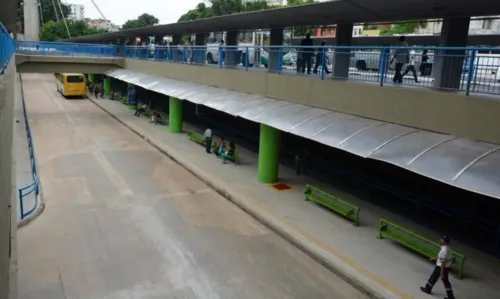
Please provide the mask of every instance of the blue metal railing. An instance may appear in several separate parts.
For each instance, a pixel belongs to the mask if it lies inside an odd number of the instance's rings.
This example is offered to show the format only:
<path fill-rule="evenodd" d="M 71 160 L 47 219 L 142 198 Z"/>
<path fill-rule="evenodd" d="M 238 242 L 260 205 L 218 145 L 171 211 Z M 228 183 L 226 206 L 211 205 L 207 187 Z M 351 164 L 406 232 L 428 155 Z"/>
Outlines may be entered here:
<path fill-rule="evenodd" d="M 382 86 L 391 84 L 454 90 L 470 93 L 500 94 L 500 48 L 440 47 L 417 47 L 337 46 L 307 47 L 271 46 L 222 46 L 217 45 L 199 46 L 148 46 L 125 46 L 125 58 L 150 59 L 177 63 L 203 65 L 211 65 L 222 68 L 243 68 L 248 71 L 267 71 L 284 75 L 299 74 L 318 78 L 324 80 L 328 78 L 346 79 L 376 83 Z M 403 76 L 400 80 L 396 74 L 399 73 Z"/>
<path fill-rule="evenodd" d="M 118 46 L 114 45 L 90 44 L 67 43 L 59 42 L 48 42 L 26 41 L 16 41 L 15 44 L 16 53 L 32 55 L 49 56 L 71 56 L 114 57 L 118 57 Z"/>
<path fill-rule="evenodd" d="M 26 109 L 24 98 L 24 93 L 22 83 L 22 77 L 20 73 L 19 75 L 21 87 L 21 96 L 24 119 L 27 137 L 31 168 L 32 169 L 33 183 L 19 189 L 18 188 L 18 193 L 20 204 L 20 211 L 21 219 L 25 218 L 35 211 L 39 203 L 40 199 L 40 188 L 39 190 L 40 179 L 38 170 L 37 165 L 37 161 L 34 146 L 33 138 L 31 132 Z M 25 197 L 32 193 L 36 194 L 35 195 L 35 204 L 27 211 L 25 211 L 24 200 Z"/>
<path fill-rule="evenodd" d="M 221 68 L 241 68 L 247 71 L 265 71 L 285 75 L 302 75 L 325 80 L 329 78 L 344 79 L 376 83 L 381 86 L 394 85 L 445 89 L 463 92 L 468 95 L 474 93 L 500 95 L 500 48 L 454 47 L 389 47 L 367 46 L 321 46 L 317 47 L 283 46 L 220 46 L 216 43 L 205 46 L 156 46 L 152 45 L 136 46 L 127 46 L 84 44 L 49 42 L 18 42 L 16 44 L 16 52 L 34 55 L 93 56 L 113 57 L 117 56 L 138 59 L 147 59 L 177 63 L 201 65 L 210 65 Z"/>
<path fill-rule="evenodd" d="M 0 74 L 3 74 L 9 62 L 11 57 L 14 52 L 15 48 L 14 42 L 12 38 L 8 32 L 5 28 L 1 22 L 0 24 Z"/>

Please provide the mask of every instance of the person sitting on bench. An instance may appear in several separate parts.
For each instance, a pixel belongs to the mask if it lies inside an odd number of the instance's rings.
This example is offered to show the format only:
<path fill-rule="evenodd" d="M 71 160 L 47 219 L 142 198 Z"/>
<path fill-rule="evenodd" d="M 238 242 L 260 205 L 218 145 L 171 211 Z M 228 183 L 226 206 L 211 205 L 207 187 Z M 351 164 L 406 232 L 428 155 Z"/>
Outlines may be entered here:
<path fill-rule="evenodd" d="M 156 124 L 158 123 L 158 119 L 161 117 L 160 114 L 156 111 L 154 111 L 151 116 L 150 123 Z"/>
<path fill-rule="evenodd" d="M 218 155 L 223 151 L 224 147 L 224 139 L 225 138 L 221 137 L 218 142 L 216 147 L 215 147 L 213 151 L 216 156 L 220 156 Z"/>
<path fill-rule="evenodd" d="M 229 147 L 229 149 L 221 154 L 222 159 L 222 163 L 225 164 L 226 164 L 227 159 L 235 153 L 235 146 L 234 142 L 231 141 Z"/>
<path fill-rule="evenodd" d="M 141 113 L 144 113 L 145 112 L 147 108 L 146 104 L 144 104 L 142 105 L 136 109 L 135 114 L 134 112 L 134 116 L 135 116 L 139 117 Z"/>

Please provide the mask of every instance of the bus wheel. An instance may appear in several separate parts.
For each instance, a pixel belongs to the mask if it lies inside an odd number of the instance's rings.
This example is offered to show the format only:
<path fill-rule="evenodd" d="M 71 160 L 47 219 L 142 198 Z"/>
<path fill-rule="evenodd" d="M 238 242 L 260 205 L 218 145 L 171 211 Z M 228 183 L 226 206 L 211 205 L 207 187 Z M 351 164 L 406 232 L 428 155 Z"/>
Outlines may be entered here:
<path fill-rule="evenodd" d="M 214 64 L 214 59 L 213 61 L 212 53 L 208 53 L 207 56 L 207 63 L 210 64 Z"/>
<path fill-rule="evenodd" d="M 356 66 L 357 70 L 363 70 L 363 71 L 367 70 L 367 68 L 366 61 L 362 60 L 359 60 L 356 62 Z"/>

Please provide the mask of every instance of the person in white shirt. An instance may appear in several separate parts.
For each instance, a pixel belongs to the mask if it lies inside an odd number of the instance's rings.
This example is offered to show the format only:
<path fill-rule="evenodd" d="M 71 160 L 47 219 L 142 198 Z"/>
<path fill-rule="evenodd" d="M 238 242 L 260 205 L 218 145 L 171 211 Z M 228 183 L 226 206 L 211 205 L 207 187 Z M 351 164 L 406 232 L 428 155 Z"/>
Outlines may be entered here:
<path fill-rule="evenodd" d="M 415 82 L 418 83 L 419 83 L 415 67 L 416 53 L 414 50 L 411 50 L 410 53 L 409 62 L 404 72 L 401 76 L 402 78 L 410 71 L 411 71 L 414 77 Z"/>
<path fill-rule="evenodd" d="M 206 144 L 206 151 L 209 155 L 211 153 L 211 149 L 212 139 L 212 130 L 209 128 L 207 128 L 204 133 L 205 140 Z"/>
<path fill-rule="evenodd" d="M 421 291 L 427 294 L 431 294 L 432 289 L 439 278 L 442 280 L 445 287 L 447 296 L 445 299 L 455 299 L 453 292 L 452 287 L 449 281 L 449 273 L 453 260 L 452 250 L 449 245 L 450 241 L 450 238 L 446 236 L 442 236 L 439 242 L 441 246 L 440 250 L 437 257 L 429 259 L 437 264 L 434 269 L 425 286 L 420 288 Z"/>

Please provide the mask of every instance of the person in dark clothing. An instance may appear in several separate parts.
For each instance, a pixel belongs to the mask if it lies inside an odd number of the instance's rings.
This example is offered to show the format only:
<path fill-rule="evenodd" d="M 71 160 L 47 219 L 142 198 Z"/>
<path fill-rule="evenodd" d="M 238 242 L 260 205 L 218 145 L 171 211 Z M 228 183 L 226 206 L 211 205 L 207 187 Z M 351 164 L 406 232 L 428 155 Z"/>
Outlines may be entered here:
<path fill-rule="evenodd" d="M 395 49 L 393 58 L 392 59 L 390 63 L 391 65 L 395 60 L 395 74 L 393 80 L 394 83 L 401 83 L 403 82 L 403 78 L 401 72 L 404 65 L 409 62 L 409 54 L 408 45 L 405 41 L 405 36 L 400 36 L 399 41 L 399 47 Z"/>
<path fill-rule="evenodd" d="M 322 69 L 324 70 L 326 74 L 329 74 L 330 72 L 327 66 L 326 56 L 327 50 L 327 49 L 323 47 L 326 45 L 326 42 L 324 41 L 321 42 L 321 48 L 320 46 L 317 50 L 315 66 L 313 73 L 317 74 L 318 72 L 318 68 L 320 64 L 322 65 Z"/>
<path fill-rule="evenodd" d="M 310 33 L 306 33 L 306 38 L 301 41 L 301 47 L 306 47 L 300 49 L 302 52 L 301 67 L 300 69 L 302 73 L 305 73 L 306 64 L 307 66 L 307 73 L 309 74 L 311 73 L 311 69 L 312 57 L 314 53 L 314 49 L 312 48 L 313 44 L 313 41 L 310 36 Z"/>
<path fill-rule="evenodd" d="M 426 48 L 424 51 L 423 49 L 422 55 L 420 69 L 421 76 L 425 76 L 430 74 L 430 65 L 428 62 L 429 60 L 428 51 Z"/>

